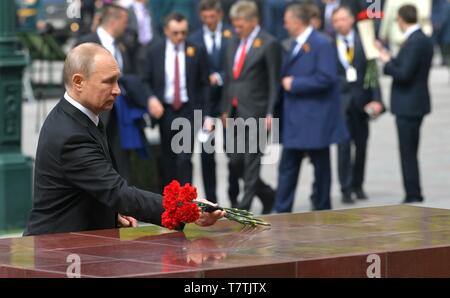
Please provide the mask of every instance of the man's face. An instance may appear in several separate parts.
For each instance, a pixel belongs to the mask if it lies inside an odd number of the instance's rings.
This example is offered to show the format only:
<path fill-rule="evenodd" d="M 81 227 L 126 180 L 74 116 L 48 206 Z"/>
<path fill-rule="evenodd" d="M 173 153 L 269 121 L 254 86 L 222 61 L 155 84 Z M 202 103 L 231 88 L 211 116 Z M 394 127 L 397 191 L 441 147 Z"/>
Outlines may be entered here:
<path fill-rule="evenodd" d="M 405 21 L 399 16 L 398 16 L 396 21 L 397 21 L 398 24 L 400 29 L 403 33 L 405 33 L 407 29 L 407 25 Z"/>
<path fill-rule="evenodd" d="M 222 12 L 212 9 L 210 10 L 204 10 L 200 12 L 200 18 L 203 24 L 207 26 L 212 31 L 216 29 L 218 24 L 222 19 Z"/>
<path fill-rule="evenodd" d="M 332 20 L 333 22 L 333 26 L 336 32 L 343 35 L 347 35 L 352 30 L 354 23 L 354 19 L 352 15 L 347 11 L 343 9 L 339 9 L 333 16 Z"/>
<path fill-rule="evenodd" d="M 83 81 L 80 90 L 80 96 L 85 106 L 95 113 L 99 114 L 104 111 L 108 111 L 112 109 L 116 98 L 121 92 L 118 84 L 118 80 L 120 75 L 120 70 L 118 64 L 112 56 L 106 53 L 102 53 L 97 55 L 94 60 L 95 62 L 94 70 L 89 77 L 83 77 Z"/>
<path fill-rule="evenodd" d="M 288 10 L 289 11 L 286 11 L 284 18 L 284 26 L 287 31 L 291 37 L 295 37 L 297 36 L 301 26 L 301 21 L 296 18 L 292 12 Z"/>
<path fill-rule="evenodd" d="M 126 11 L 122 11 L 121 9 L 120 16 L 115 22 L 115 34 L 116 34 L 115 38 L 122 36 L 126 29 L 128 24 L 128 14 Z"/>
<path fill-rule="evenodd" d="M 188 33 L 188 22 L 185 20 L 178 22 L 174 20 L 171 20 L 167 25 L 164 30 L 166 36 L 173 44 L 178 45 L 185 41 Z"/>
<path fill-rule="evenodd" d="M 250 19 L 252 20 L 247 20 L 243 18 L 234 18 L 232 21 L 233 25 L 235 29 L 236 33 L 241 39 L 246 38 L 251 34 L 258 24 L 258 20 L 256 18 Z"/>

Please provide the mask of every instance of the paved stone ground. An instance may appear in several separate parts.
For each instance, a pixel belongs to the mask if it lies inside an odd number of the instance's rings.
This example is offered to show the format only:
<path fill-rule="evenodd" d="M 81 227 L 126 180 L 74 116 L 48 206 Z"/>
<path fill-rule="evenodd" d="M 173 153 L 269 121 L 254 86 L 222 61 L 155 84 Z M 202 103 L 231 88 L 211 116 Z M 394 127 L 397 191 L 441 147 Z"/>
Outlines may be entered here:
<path fill-rule="evenodd" d="M 426 118 L 422 130 L 420 157 L 423 189 L 426 200 L 421 206 L 450 209 L 450 83 L 448 69 L 436 66 L 432 71 L 430 82 L 433 105 L 433 113 Z M 400 167 L 398 147 L 394 118 L 391 114 L 387 114 L 371 124 L 371 132 L 368 155 L 365 189 L 370 198 L 368 201 L 360 202 L 354 205 L 343 205 L 341 201 L 336 166 L 336 149 L 334 146 L 332 153 L 333 175 L 332 202 L 335 209 L 390 205 L 399 204 L 404 198 Z M 56 100 L 47 100 L 45 109 L 40 111 L 43 116 L 37 115 L 39 105 L 35 102 L 23 104 L 23 150 L 26 155 L 35 156 L 38 137 L 36 130 L 36 123 L 46 115 L 56 103 Z M 294 212 L 308 212 L 311 207 L 309 199 L 312 180 L 312 167 L 308 162 L 304 162 L 302 168 L 297 189 Z M 218 188 L 219 204 L 225 206 L 229 205 L 226 193 L 228 171 L 226 166 L 227 158 L 221 153 L 216 159 L 218 164 Z M 261 176 L 271 186 L 276 187 L 278 174 L 278 164 L 263 166 Z M 194 156 L 194 184 L 198 186 L 200 196 L 204 197 L 199 164 L 199 154 Z M 389 103 L 389 93 L 391 80 L 385 76 L 382 80 L 382 88 L 385 102 Z M 255 213 L 259 213 L 262 207 L 259 201 L 255 198 L 252 209 Z M 221 146 L 221 141 L 219 137 L 217 146 Z"/>

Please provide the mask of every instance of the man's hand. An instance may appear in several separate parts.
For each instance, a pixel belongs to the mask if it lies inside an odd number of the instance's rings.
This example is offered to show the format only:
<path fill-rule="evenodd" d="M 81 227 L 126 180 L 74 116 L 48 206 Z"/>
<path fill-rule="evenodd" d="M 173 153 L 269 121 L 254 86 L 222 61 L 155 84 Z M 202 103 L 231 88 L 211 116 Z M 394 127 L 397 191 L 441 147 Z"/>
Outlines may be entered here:
<path fill-rule="evenodd" d="M 228 113 L 223 113 L 221 117 L 222 123 L 224 128 L 227 128 L 227 124 L 226 124 L 228 116 Z"/>
<path fill-rule="evenodd" d="M 148 99 L 148 111 L 151 116 L 157 120 L 161 118 L 164 113 L 164 108 L 160 101 L 155 97 L 153 96 Z"/>
<path fill-rule="evenodd" d="M 285 91 L 290 92 L 292 88 L 292 84 L 294 79 L 294 77 L 290 76 L 291 77 L 286 77 L 282 79 L 282 85 Z"/>
<path fill-rule="evenodd" d="M 194 223 L 199 226 L 205 227 L 213 225 L 221 218 L 225 216 L 225 211 L 222 211 L 218 210 L 211 213 L 207 212 L 202 212 L 199 219 Z M 206 200 L 198 199 L 197 201 L 201 202 L 215 206 L 218 204 L 214 204 Z"/>
<path fill-rule="evenodd" d="M 372 118 L 375 118 L 379 116 L 383 111 L 383 106 L 380 102 L 376 101 L 372 101 L 366 105 L 364 109 Z"/>
<path fill-rule="evenodd" d="M 215 128 L 215 119 L 210 117 L 206 117 L 203 125 L 204 130 L 209 131 L 207 132 L 212 132 Z"/>
<path fill-rule="evenodd" d="M 376 48 L 379 50 L 380 54 L 380 55 L 379 59 L 385 64 L 391 61 L 392 59 L 392 57 L 388 50 L 386 49 L 380 41 L 376 41 L 375 44 Z"/>
<path fill-rule="evenodd" d="M 265 126 L 267 131 L 270 131 L 272 128 L 273 117 L 271 115 L 267 115 L 265 119 Z"/>
<path fill-rule="evenodd" d="M 211 86 L 218 86 L 219 84 L 219 82 L 215 73 L 213 75 L 212 73 L 209 77 L 209 79 Z"/>
<path fill-rule="evenodd" d="M 136 219 L 132 217 L 128 216 L 125 216 L 118 214 L 118 221 L 121 227 L 127 228 L 128 227 L 134 227 L 132 228 L 138 227 L 138 223 Z"/>

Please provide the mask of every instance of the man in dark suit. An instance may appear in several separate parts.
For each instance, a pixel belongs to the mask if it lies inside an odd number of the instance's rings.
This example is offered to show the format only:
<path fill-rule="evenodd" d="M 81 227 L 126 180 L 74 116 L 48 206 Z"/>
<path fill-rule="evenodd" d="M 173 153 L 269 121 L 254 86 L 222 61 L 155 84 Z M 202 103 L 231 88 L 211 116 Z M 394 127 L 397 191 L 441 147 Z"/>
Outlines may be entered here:
<path fill-rule="evenodd" d="M 418 157 L 418 152 L 420 140 L 420 130 L 424 116 L 431 112 L 430 92 L 428 86 L 429 74 L 433 57 L 433 44 L 430 38 L 425 35 L 418 24 L 418 15 L 416 7 L 412 5 L 405 5 L 400 8 L 398 14 L 398 23 L 406 39 L 399 53 L 396 58 L 392 58 L 389 52 L 379 44 L 381 62 L 385 62 L 384 73 L 393 77 L 391 96 L 391 109 L 396 118 L 399 141 L 403 182 L 406 194 L 405 203 L 423 202 L 422 189 L 421 191 Z"/>
<path fill-rule="evenodd" d="M 250 209 L 253 198 L 257 193 L 263 204 L 263 213 L 270 213 L 273 202 L 273 191 L 260 180 L 259 175 L 262 152 L 259 147 L 255 152 L 251 152 L 250 147 L 256 144 L 263 145 L 258 142 L 259 129 L 270 130 L 272 116 L 279 88 L 279 72 L 281 61 L 281 48 L 273 37 L 261 29 L 259 25 L 258 9 L 254 1 L 238 1 L 231 9 L 230 14 L 236 34 L 228 45 L 226 56 L 226 74 L 223 98 L 223 119 L 224 125 L 227 129 L 227 138 L 232 135 L 236 138 L 240 134 L 228 133 L 233 131 L 234 127 L 227 127 L 228 117 L 246 120 L 253 120 L 266 119 L 266 127 L 252 129 L 247 127 L 248 131 L 242 140 L 236 140 L 233 144 L 241 145 L 245 143 L 245 152 L 241 153 L 235 148 L 226 148 L 231 151 L 230 158 L 233 175 L 244 178 L 244 196 L 239 205 L 241 209 Z"/>
<path fill-rule="evenodd" d="M 208 54 L 210 92 L 209 101 L 205 103 L 205 118 L 203 126 L 206 131 L 214 134 L 215 118 L 220 117 L 221 111 L 220 106 L 225 76 L 224 72 L 225 64 L 225 54 L 227 45 L 233 34 L 233 30 L 231 26 L 223 23 L 223 13 L 220 0 L 203 0 L 199 2 L 199 8 L 200 18 L 203 24 L 201 28 L 191 34 L 189 40 L 198 46 L 204 48 Z M 202 150 L 201 155 L 203 182 L 205 190 L 206 196 L 211 202 L 217 202 L 216 187 L 216 171 L 215 154 L 206 150 Z M 238 178 L 229 174 L 229 191 L 231 203 L 234 207 L 237 203 L 237 195 L 232 195 L 239 192 Z M 237 190 L 231 190 L 234 186 Z"/>
<path fill-rule="evenodd" d="M 77 45 L 89 42 L 100 44 L 108 50 L 115 58 L 118 63 L 121 70 L 121 81 L 125 77 L 131 74 L 132 66 L 129 59 L 128 54 L 124 45 L 119 42 L 120 38 L 124 33 L 127 26 L 128 18 L 128 10 L 118 5 L 108 5 L 103 9 L 100 25 L 96 31 L 83 36 L 77 41 Z M 119 125 L 115 106 L 111 111 L 107 111 L 101 115 L 103 121 L 108 135 L 108 141 L 111 145 L 112 152 L 117 163 L 118 171 L 122 177 L 128 180 L 131 178 L 131 163 L 130 158 L 131 154 L 130 150 L 125 150 L 122 148 L 119 130 Z M 146 95 L 141 93 L 138 97 L 127 96 L 132 105 L 143 108 L 147 108 Z M 137 91 L 133 88 L 129 88 L 130 92 Z M 135 85 L 140 84 L 134 79 Z"/>
<path fill-rule="evenodd" d="M 350 9 L 345 6 L 341 6 L 333 12 L 333 23 L 336 33 L 336 37 L 335 41 L 338 65 L 338 74 L 340 82 L 340 95 L 342 110 L 351 138 L 349 141 L 339 144 L 338 149 L 338 160 L 339 180 L 341 185 L 342 199 L 344 203 L 353 203 L 352 194 L 354 193 L 357 199 L 368 199 L 363 189 L 367 146 L 369 134 L 369 122 L 370 116 L 374 118 L 380 115 L 384 110 L 381 98 L 380 86 L 365 88 L 364 81 L 367 68 L 367 60 L 360 37 L 357 31 L 353 29 L 355 19 Z"/>
<path fill-rule="evenodd" d="M 208 102 L 209 92 L 209 85 L 207 55 L 203 47 L 199 47 L 186 40 L 188 32 L 188 23 L 185 17 L 177 12 L 168 16 L 165 21 L 165 33 L 166 39 L 150 47 L 147 55 L 144 79 L 149 89 L 150 95 L 150 114 L 159 124 L 161 138 L 163 182 L 165 186 L 175 178 L 182 184 L 192 182 L 193 169 L 191 161 L 194 143 L 194 132 L 199 129 L 194 127 L 194 110 L 204 110 L 204 102 Z M 172 148 L 172 140 L 180 132 L 172 129 L 172 122 L 178 118 L 187 119 L 191 125 L 189 135 L 183 135 L 183 148 Z"/>
<path fill-rule="evenodd" d="M 35 167 L 35 185 L 33 205 L 26 230 L 24 235 L 32 235 L 116 228 L 118 219 L 129 224 L 136 221 L 128 216 L 147 222 L 161 225 L 161 215 L 163 211 L 162 196 L 132 187 L 116 172 L 114 159 L 110 152 L 103 123 L 99 116 L 102 112 L 111 110 L 117 97 L 120 93 L 118 82 L 120 71 L 118 64 L 110 53 L 102 47 L 93 43 L 85 43 L 68 52 L 64 67 L 64 81 L 67 92 L 47 118 L 42 128 L 37 149 Z M 217 212 L 213 213 L 203 213 L 196 223 L 202 225 L 211 225 L 224 213 Z"/>
<path fill-rule="evenodd" d="M 339 143 L 348 139 L 348 134 L 340 111 L 339 86 L 335 49 L 329 39 L 315 30 L 310 24 L 310 16 L 308 5 L 302 4 L 296 4 L 289 7 L 285 14 L 285 27 L 294 41 L 289 52 L 285 58 L 282 70 L 283 102 L 283 119 L 282 138 L 284 147 L 279 168 L 278 188 L 273 212 L 283 213 L 292 211 L 296 187 L 302 159 L 308 154 L 314 166 L 316 192 L 313 201 L 313 210 L 322 210 L 331 209 L 330 191 L 331 183 L 330 144 Z"/>

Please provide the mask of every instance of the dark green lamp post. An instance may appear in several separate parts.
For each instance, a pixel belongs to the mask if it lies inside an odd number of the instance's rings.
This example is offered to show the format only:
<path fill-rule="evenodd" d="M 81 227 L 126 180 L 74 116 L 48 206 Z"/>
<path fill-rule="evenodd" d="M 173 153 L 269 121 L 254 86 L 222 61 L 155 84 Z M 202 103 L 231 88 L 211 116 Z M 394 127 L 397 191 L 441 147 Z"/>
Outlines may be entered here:
<path fill-rule="evenodd" d="M 31 207 L 32 187 L 32 159 L 21 154 L 21 118 L 22 86 L 22 75 L 26 62 L 24 55 L 17 51 L 15 0 L 0 0 L 0 7 L 0 231 L 15 230 L 24 228 Z"/>

